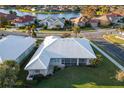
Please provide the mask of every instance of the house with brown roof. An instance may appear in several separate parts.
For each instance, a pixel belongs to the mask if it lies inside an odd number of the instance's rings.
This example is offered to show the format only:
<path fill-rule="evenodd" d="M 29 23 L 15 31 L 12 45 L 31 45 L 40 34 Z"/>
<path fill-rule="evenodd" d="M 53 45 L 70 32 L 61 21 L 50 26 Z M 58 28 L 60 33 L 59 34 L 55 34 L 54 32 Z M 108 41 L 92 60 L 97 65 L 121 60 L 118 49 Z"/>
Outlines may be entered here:
<path fill-rule="evenodd" d="M 70 19 L 70 20 L 74 25 L 78 25 L 79 26 L 84 27 L 86 23 L 88 20 L 81 16 L 76 18 Z"/>
<path fill-rule="evenodd" d="M 12 23 L 13 24 L 17 27 L 20 27 L 28 25 L 33 24 L 35 20 L 35 17 L 34 16 L 26 15 L 25 16 L 19 17 L 13 20 Z"/>
<path fill-rule="evenodd" d="M 107 15 L 103 15 L 103 16 L 98 17 L 95 19 L 99 20 L 100 25 L 103 26 L 107 26 L 111 24 L 111 22 L 108 16 Z"/>
<path fill-rule="evenodd" d="M 17 16 L 14 14 L 7 14 L 0 12 L 0 18 L 5 18 L 6 20 L 10 20 L 10 21 L 15 19 Z"/>
<path fill-rule="evenodd" d="M 111 24 L 112 23 L 117 23 L 117 21 L 121 18 L 122 18 L 121 14 L 113 13 L 108 13 L 110 14 L 106 14 L 96 18 L 98 20 L 99 20 L 100 25 L 103 26 L 107 26 Z"/>

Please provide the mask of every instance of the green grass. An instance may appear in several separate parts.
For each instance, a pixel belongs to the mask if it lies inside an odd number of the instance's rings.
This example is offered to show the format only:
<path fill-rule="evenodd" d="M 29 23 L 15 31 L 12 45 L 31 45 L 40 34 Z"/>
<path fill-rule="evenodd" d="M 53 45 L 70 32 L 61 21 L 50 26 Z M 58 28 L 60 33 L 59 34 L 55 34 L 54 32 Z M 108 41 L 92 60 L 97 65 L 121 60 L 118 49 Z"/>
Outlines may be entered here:
<path fill-rule="evenodd" d="M 118 35 L 104 35 L 104 37 L 107 41 L 117 44 L 124 44 L 124 40 L 117 38 L 115 37 Z"/>
<path fill-rule="evenodd" d="M 103 56 L 102 55 L 103 60 L 102 60 L 101 64 L 99 64 L 96 68 L 88 67 L 69 67 L 62 70 L 56 71 L 54 75 L 46 79 L 44 79 L 34 86 L 35 87 L 53 88 L 71 88 L 73 87 L 78 88 L 82 88 L 103 87 L 107 88 L 110 87 L 124 87 L 124 82 L 120 82 L 115 79 L 116 71 L 120 70 L 112 63 L 106 58 Z M 96 54 L 100 54 L 99 52 L 95 50 Z"/>
<path fill-rule="evenodd" d="M 84 27 L 80 28 L 81 30 L 91 32 L 95 32 L 97 30 L 95 30 L 91 27 Z"/>
<path fill-rule="evenodd" d="M 50 33 L 54 34 L 55 33 L 59 34 L 68 33 L 72 33 L 72 31 L 67 31 L 63 30 L 65 31 L 61 30 L 55 30 L 57 31 L 53 30 L 43 30 L 39 32 L 44 33 Z"/>

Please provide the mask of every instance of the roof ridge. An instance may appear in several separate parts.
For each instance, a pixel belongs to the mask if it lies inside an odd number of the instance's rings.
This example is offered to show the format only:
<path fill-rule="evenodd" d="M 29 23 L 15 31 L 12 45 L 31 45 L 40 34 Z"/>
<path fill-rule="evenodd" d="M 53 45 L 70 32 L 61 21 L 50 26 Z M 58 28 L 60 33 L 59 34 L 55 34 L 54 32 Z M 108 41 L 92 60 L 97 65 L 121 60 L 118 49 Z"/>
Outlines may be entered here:
<path fill-rule="evenodd" d="M 44 48 L 40 50 L 40 51 L 35 58 L 32 57 L 34 60 L 31 59 L 32 62 L 30 64 L 30 60 L 29 62 L 26 66 L 25 68 L 29 67 L 29 66 L 35 62 L 35 60 L 37 60 L 45 49 L 57 40 L 56 38 L 53 42 L 45 47 L 42 47 Z M 38 49 L 43 45 L 41 44 L 39 48 Z M 41 62 L 43 60 L 40 60 L 40 64 Z M 34 55 L 35 55 L 35 54 L 34 53 Z"/>

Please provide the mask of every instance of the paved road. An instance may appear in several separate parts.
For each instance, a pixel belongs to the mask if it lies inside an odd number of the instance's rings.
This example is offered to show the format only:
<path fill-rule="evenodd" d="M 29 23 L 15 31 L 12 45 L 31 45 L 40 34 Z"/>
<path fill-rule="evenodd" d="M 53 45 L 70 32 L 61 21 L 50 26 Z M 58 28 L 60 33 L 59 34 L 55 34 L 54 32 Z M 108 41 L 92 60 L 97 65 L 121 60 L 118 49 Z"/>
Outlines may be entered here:
<path fill-rule="evenodd" d="M 82 36 L 87 38 L 91 40 L 96 42 L 97 44 L 101 46 L 115 57 L 117 57 L 120 61 L 121 59 L 121 64 L 123 64 L 124 66 L 124 49 L 122 48 L 120 48 L 116 46 L 113 44 L 109 43 L 102 38 L 102 35 L 105 34 L 112 33 L 116 31 L 112 29 L 99 29 L 99 31 L 93 32 L 82 32 L 81 35 Z M 24 36 L 28 35 L 24 33 L 14 32 L 0 31 L 0 36 L 1 34 L 8 35 L 8 34 L 15 35 L 26 35 Z M 39 32 L 38 36 L 41 38 L 43 38 L 48 35 L 52 35 L 51 34 L 47 33 L 49 34 L 41 34 L 43 33 L 40 34 Z M 62 34 L 55 33 L 53 35 L 60 35 Z"/>
<path fill-rule="evenodd" d="M 97 44 L 101 47 L 102 47 L 115 58 L 119 60 L 120 62 L 119 63 L 124 66 L 124 49 L 116 46 L 117 45 L 112 44 L 108 42 L 103 39 L 99 39 L 101 40 L 94 40 L 96 44 Z"/>
<path fill-rule="evenodd" d="M 119 60 L 118 62 L 122 65 L 124 66 L 124 48 L 121 48 L 116 45 L 110 43 L 103 39 L 102 35 L 105 34 L 112 33 L 116 31 L 111 29 L 109 30 L 103 30 L 102 28 L 100 32 L 100 30 L 97 32 L 92 34 L 88 33 L 84 34 L 83 32 L 83 35 L 87 38 L 88 38 L 93 41 L 101 47 L 105 49 L 103 50 L 105 50 L 115 58 Z"/>
<path fill-rule="evenodd" d="M 104 51 L 102 50 L 97 46 L 93 43 L 91 41 L 91 45 L 95 48 L 107 58 L 114 64 L 123 71 L 124 71 L 124 66 L 123 66 L 118 62 L 109 55 Z"/>

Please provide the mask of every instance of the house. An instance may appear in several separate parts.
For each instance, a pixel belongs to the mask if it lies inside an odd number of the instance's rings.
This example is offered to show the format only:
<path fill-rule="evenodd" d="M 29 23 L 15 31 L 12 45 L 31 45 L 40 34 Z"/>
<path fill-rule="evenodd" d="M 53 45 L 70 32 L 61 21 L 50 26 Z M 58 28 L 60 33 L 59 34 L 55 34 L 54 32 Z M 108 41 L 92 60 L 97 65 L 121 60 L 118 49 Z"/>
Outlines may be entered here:
<path fill-rule="evenodd" d="M 113 13 L 118 14 L 122 16 L 124 16 L 124 9 L 117 9 L 113 11 Z"/>
<path fill-rule="evenodd" d="M 77 26 L 84 27 L 85 25 L 88 20 L 87 20 L 83 17 L 82 16 L 75 18 L 69 20 L 73 23 L 73 24 Z"/>
<path fill-rule="evenodd" d="M 47 29 L 53 29 L 60 28 L 64 28 L 64 26 L 65 20 L 61 18 L 58 18 L 48 17 L 46 18 L 41 21 L 40 22 L 41 25 L 43 25 L 47 26 Z"/>
<path fill-rule="evenodd" d="M 111 24 L 111 22 L 108 16 L 106 15 L 102 15 L 102 16 L 95 18 L 98 20 L 99 20 L 100 25 L 103 26 L 107 26 Z"/>
<path fill-rule="evenodd" d="M 117 21 L 121 18 L 123 17 L 119 14 L 114 13 L 110 13 L 106 15 L 108 16 L 108 17 L 112 24 L 113 23 L 117 23 Z"/>
<path fill-rule="evenodd" d="M 103 26 L 107 26 L 111 24 L 112 23 L 116 24 L 119 19 L 123 17 L 119 14 L 113 13 L 108 13 L 110 14 L 106 14 L 96 18 L 98 20 L 99 20 L 100 25 Z"/>
<path fill-rule="evenodd" d="M 96 57 L 92 48 L 88 40 L 84 38 L 61 38 L 57 36 L 47 36 L 44 41 L 40 46 L 31 59 L 30 62 L 26 65 L 25 70 L 28 70 L 29 74 L 28 73 L 27 79 L 31 80 L 33 75 L 42 74 L 44 76 L 46 76 L 50 74 L 53 74 L 54 67 L 56 66 L 62 68 L 66 66 L 73 66 L 86 65 L 90 65 L 91 60 L 96 58 Z"/>
<path fill-rule="evenodd" d="M 13 24 L 17 27 L 22 27 L 28 25 L 33 24 L 35 20 L 35 17 L 34 16 L 26 15 L 25 16 L 19 17 L 13 20 L 12 23 Z"/>
<path fill-rule="evenodd" d="M 0 12 L 0 18 L 5 18 L 5 19 L 10 21 L 15 19 L 17 16 L 14 14 L 7 14 Z"/>
<path fill-rule="evenodd" d="M 0 40 L 0 63 L 6 60 L 14 60 L 18 63 L 20 63 L 33 49 L 35 45 L 35 39 L 34 39 L 31 37 L 19 36 L 9 35 L 1 39 Z"/>

